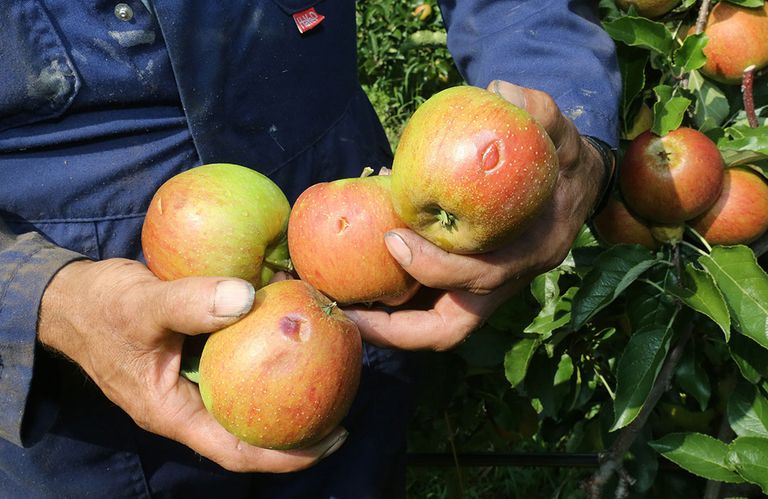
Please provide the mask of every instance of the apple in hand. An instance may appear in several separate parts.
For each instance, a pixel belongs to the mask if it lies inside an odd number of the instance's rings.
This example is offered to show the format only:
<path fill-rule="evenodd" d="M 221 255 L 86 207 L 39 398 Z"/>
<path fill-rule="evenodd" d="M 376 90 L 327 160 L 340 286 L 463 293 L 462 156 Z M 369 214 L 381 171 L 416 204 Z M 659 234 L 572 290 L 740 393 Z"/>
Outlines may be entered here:
<path fill-rule="evenodd" d="M 700 234 L 711 244 L 730 245 L 751 243 L 768 231 L 768 185 L 761 176 L 747 168 L 730 168 L 725 171 L 724 183 L 722 193 L 713 206 L 702 215 L 689 223 Z"/>
<path fill-rule="evenodd" d="M 691 128 L 681 127 L 661 137 L 649 131 L 643 133 L 631 142 L 627 148 L 621 167 L 619 181 L 621 193 L 628 208 L 642 218 L 653 224 L 680 224 L 701 214 L 715 202 L 722 188 L 724 165 L 721 155 L 714 142 L 701 132 Z"/>
<path fill-rule="evenodd" d="M 406 227 L 394 211 L 391 199 L 391 177 L 387 175 L 369 176 L 372 170 L 367 168 L 363 176 L 316 184 L 305 190 L 295 202 L 289 219 L 288 242 L 294 268 L 300 277 L 341 305 L 379 301 L 389 306 L 399 305 L 411 298 L 419 287 L 419 283 L 404 270 L 388 251 L 384 242 L 384 234 L 391 229 Z"/>
<path fill-rule="evenodd" d="M 700 71 L 711 78 L 721 82 L 734 84 L 741 82 L 744 70 L 753 65 L 758 69 L 768 66 L 768 2 L 760 7 L 751 8 L 736 5 L 723 1 L 716 4 L 709 13 L 704 33 L 708 36 L 708 42 L 703 49 L 707 61 Z"/>
<path fill-rule="evenodd" d="M 169 280 L 191 276 L 224 276 L 244 278 L 258 288 L 268 282 L 276 270 L 290 270 L 286 235 L 290 204 L 280 188 L 267 177 L 246 167 L 230 164 L 209 164 L 190 169 L 167 180 L 156 192 L 149 206 L 142 230 L 142 247 L 147 265 L 160 279 Z"/>
<path fill-rule="evenodd" d="M 638 244 L 655 250 L 659 245 L 646 223 L 638 218 L 628 210 L 623 202 L 619 199 L 614 197 L 609 199 L 603 209 L 595 215 L 592 221 L 593 228 L 599 240 L 607 245 L 622 244 Z"/>
<path fill-rule="evenodd" d="M 498 248 L 517 236 L 541 210 L 553 194 L 559 169 L 555 148 L 547 133 L 531 115 L 488 90 L 470 86 L 458 86 L 439 92 L 421 104 L 406 124 L 395 152 L 392 170 L 392 200 L 398 215 L 414 231 L 446 251 L 465 254 L 482 253 Z"/>
<path fill-rule="evenodd" d="M 284 280 L 267 285 L 256 292 L 252 310 L 239 321 L 212 334 L 205 343 L 199 364 L 199 388 L 204 405 L 211 414 L 226 430 L 249 444 L 264 448 L 289 449 L 309 446 L 326 436 L 338 425 L 348 412 L 358 389 L 362 363 L 362 342 L 358 327 L 335 304 L 303 280 Z"/>

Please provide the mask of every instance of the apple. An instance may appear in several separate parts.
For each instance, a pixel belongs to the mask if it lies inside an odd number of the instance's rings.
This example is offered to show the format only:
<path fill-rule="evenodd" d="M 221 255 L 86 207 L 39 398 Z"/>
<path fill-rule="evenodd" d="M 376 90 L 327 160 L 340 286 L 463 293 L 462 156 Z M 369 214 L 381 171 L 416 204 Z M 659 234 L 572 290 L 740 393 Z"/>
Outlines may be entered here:
<path fill-rule="evenodd" d="M 373 169 L 366 169 L 360 178 L 348 178 L 312 185 L 301 194 L 294 204 L 288 223 L 288 244 L 294 268 L 300 277 L 341 305 L 379 301 L 387 305 L 400 305 L 412 297 L 419 287 L 419 283 L 404 270 L 388 251 L 384 241 L 384 234 L 391 229 L 407 227 L 396 214 L 391 201 L 391 179 L 389 175 L 369 176 Z"/>
<path fill-rule="evenodd" d="M 358 389 L 362 363 L 362 340 L 357 326 L 331 301 L 303 280 L 285 280 L 269 284 L 256 292 L 252 310 L 239 321 L 210 335 L 203 348 L 199 366 L 199 388 L 205 408 L 226 430 L 251 445 L 274 449 L 290 449 L 310 446 L 329 434 L 347 414 Z"/>
<path fill-rule="evenodd" d="M 768 66 L 768 4 L 755 8 L 742 7 L 728 2 L 719 2 L 710 11 L 704 32 L 709 40 L 703 50 L 708 62 L 700 69 L 704 74 L 723 83 L 740 83 L 744 70 L 753 65 L 758 69 Z"/>
<path fill-rule="evenodd" d="M 676 5 L 680 3 L 680 0 L 616 0 L 617 5 L 624 10 L 628 10 L 630 6 L 634 6 L 638 13 L 642 16 L 652 18 L 660 17 L 673 9 Z"/>
<path fill-rule="evenodd" d="M 608 245 L 621 244 L 638 244 L 655 250 L 659 245 L 653 236 L 649 227 L 641 220 L 629 211 L 621 200 L 617 198 L 610 198 L 600 212 L 596 214 L 592 221 L 592 225 L 599 240 Z"/>
<path fill-rule="evenodd" d="M 268 282 L 275 270 L 290 270 L 287 246 L 287 226 L 290 210 L 290 204 L 280 188 L 267 177 L 249 168 L 232 164 L 209 164 L 194 168 L 174 176 L 161 185 L 151 200 L 142 229 L 142 247 L 147 265 L 160 279 L 169 280 L 191 276 L 225 276 L 243 278 L 258 287 Z"/>
<path fill-rule="evenodd" d="M 643 102 L 638 110 L 637 114 L 634 117 L 631 127 L 623 134 L 622 138 L 628 140 L 633 140 L 642 133 L 650 129 L 653 123 L 653 113 L 650 107 Z"/>
<path fill-rule="evenodd" d="M 641 134 L 628 145 L 620 170 L 619 185 L 624 200 L 628 208 L 642 218 L 654 224 L 679 224 L 700 215 L 714 203 L 722 189 L 724 165 L 721 155 L 714 142 L 701 132 L 691 128 L 681 127 L 661 137 L 647 131 Z"/>
<path fill-rule="evenodd" d="M 768 186 L 763 178 L 752 170 L 745 168 L 730 168 L 725 171 L 724 183 L 722 193 L 713 206 L 702 215 L 689 223 L 700 234 L 711 244 L 729 245 L 738 244 L 749 244 L 768 231 Z"/>
<path fill-rule="evenodd" d="M 472 86 L 457 86 L 438 92 L 418 107 L 406 124 L 395 152 L 392 169 L 392 199 L 396 212 L 411 229 L 446 251 L 465 254 L 482 253 L 498 248 L 518 235 L 542 209 L 552 196 L 559 169 L 555 148 L 546 132 L 531 115 L 492 92 Z"/>

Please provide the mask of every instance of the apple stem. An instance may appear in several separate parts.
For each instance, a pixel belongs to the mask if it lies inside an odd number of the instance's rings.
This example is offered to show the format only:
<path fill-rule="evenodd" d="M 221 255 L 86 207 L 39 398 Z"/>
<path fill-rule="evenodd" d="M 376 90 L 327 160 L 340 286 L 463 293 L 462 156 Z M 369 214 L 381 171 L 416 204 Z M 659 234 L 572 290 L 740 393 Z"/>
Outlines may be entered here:
<path fill-rule="evenodd" d="M 751 65 L 745 69 L 743 73 L 741 89 L 742 93 L 744 107 L 748 123 L 751 128 L 757 128 L 759 125 L 755 109 L 753 91 L 754 81 L 754 77 L 756 69 L 756 65 Z"/>
<path fill-rule="evenodd" d="M 448 212 L 443 209 L 440 209 L 436 216 L 442 227 L 449 230 L 453 229 L 456 225 L 457 217 L 454 215 Z"/>
<path fill-rule="evenodd" d="M 371 167 L 364 167 L 364 168 L 360 176 L 360 178 L 364 178 L 369 177 L 372 173 L 373 175 L 374 169 Z"/>
<path fill-rule="evenodd" d="M 711 0 L 703 0 L 701 4 L 699 9 L 695 26 L 695 34 L 699 34 L 703 32 L 707 22 L 707 18 L 709 13 L 710 8 Z"/>
<path fill-rule="evenodd" d="M 337 308 L 337 302 L 334 301 L 322 306 L 322 310 L 326 315 L 330 316 L 332 315 L 335 308 Z"/>

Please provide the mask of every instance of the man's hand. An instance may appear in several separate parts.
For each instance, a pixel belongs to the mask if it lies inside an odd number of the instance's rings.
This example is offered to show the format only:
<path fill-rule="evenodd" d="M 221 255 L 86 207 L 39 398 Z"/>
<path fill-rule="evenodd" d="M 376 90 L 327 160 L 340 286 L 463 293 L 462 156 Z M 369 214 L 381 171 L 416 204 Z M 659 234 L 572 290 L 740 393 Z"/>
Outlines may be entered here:
<path fill-rule="evenodd" d="M 76 261 L 62 268 L 50 283 L 43 297 L 38 328 L 38 338 L 43 344 L 64 354 L 82 367 L 109 399 L 126 411 L 138 425 L 149 431 L 181 442 L 200 454 L 233 471 L 288 472 L 308 467 L 338 449 L 346 437 L 346 431 L 340 428 L 311 448 L 293 451 L 273 451 L 250 446 L 229 433 L 210 416 L 202 403 L 197 386 L 179 376 L 181 353 L 185 334 L 193 335 L 215 331 L 237 320 L 251 309 L 254 292 L 253 287 L 245 281 L 225 278 L 188 278 L 170 282 L 159 281 L 143 264 L 129 260 L 112 259 L 100 262 Z"/>
<path fill-rule="evenodd" d="M 582 138 L 572 122 L 561 113 L 552 98 L 543 92 L 516 86 L 506 82 L 494 81 L 487 87 L 514 104 L 526 110 L 542 124 L 556 146 L 560 169 L 555 194 L 543 212 L 514 242 L 496 251 L 475 255 L 461 255 L 447 253 L 409 230 L 399 229 L 389 232 L 384 238 L 390 252 L 406 270 L 425 286 L 442 290 L 425 310 L 411 309 L 389 312 L 378 309 L 350 309 L 346 312 L 358 323 L 364 338 L 374 344 L 409 349 L 427 349 L 444 350 L 454 347 L 482 324 L 499 305 L 526 286 L 533 277 L 557 266 L 567 255 L 571 245 L 594 205 L 604 176 L 604 168 L 600 154 Z"/>

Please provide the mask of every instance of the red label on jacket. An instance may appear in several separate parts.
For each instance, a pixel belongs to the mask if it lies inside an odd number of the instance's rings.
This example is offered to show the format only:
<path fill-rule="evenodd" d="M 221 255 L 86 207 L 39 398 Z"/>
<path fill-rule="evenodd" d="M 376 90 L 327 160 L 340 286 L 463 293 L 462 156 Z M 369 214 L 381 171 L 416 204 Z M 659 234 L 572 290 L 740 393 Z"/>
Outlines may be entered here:
<path fill-rule="evenodd" d="M 324 20 L 324 16 L 316 12 L 314 6 L 307 9 L 293 14 L 293 18 L 300 33 L 304 33 L 314 28 Z"/>

